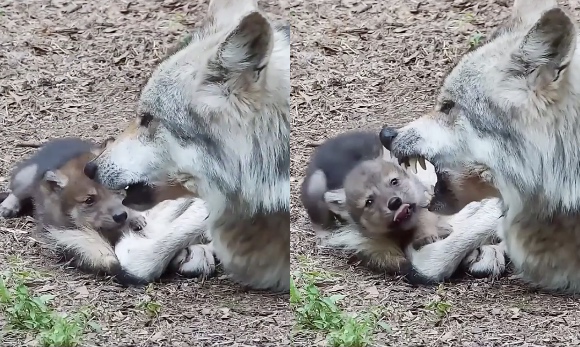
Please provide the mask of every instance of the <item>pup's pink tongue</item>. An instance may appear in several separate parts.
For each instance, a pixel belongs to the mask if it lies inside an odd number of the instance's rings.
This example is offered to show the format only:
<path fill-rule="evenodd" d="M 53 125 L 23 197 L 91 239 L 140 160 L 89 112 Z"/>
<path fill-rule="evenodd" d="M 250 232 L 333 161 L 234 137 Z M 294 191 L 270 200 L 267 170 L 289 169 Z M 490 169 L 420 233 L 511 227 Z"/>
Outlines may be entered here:
<path fill-rule="evenodd" d="M 396 212 L 394 216 L 394 221 L 397 222 L 406 219 L 410 212 L 410 205 L 408 204 L 402 204 Z"/>

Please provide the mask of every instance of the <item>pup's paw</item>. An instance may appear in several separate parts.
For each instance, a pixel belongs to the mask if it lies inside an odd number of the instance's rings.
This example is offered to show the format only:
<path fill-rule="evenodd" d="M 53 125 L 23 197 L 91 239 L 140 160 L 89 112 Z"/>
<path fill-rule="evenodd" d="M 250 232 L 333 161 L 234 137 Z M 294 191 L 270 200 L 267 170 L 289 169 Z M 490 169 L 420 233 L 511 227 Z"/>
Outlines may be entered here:
<path fill-rule="evenodd" d="M 498 278 L 505 272 L 506 266 L 506 261 L 504 244 L 501 243 L 496 245 L 484 245 L 470 253 L 462 262 L 462 267 L 464 267 L 469 274 L 476 278 Z"/>
<path fill-rule="evenodd" d="M 0 204 L 0 217 L 7 219 L 17 217 L 20 209 L 20 206 L 4 206 L 4 204 Z"/>
<path fill-rule="evenodd" d="M 180 251 L 172 260 L 170 266 L 178 273 L 186 277 L 200 277 L 207 278 L 215 275 L 216 263 L 211 245 L 197 244 L 195 245 L 191 245 Z"/>
<path fill-rule="evenodd" d="M 130 219 L 129 223 L 131 230 L 135 231 L 139 231 L 143 229 L 147 224 L 146 218 L 144 215 L 138 214 L 133 214 Z"/>
<path fill-rule="evenodd" d="M 412 245 L 413 249 L 418 250 L 429 244 L 431 244 L 444 239 L 449 236 L 450 232 L 441 232 L 437 235 L 432 235 L 421 238 L 412 242 Z"/>

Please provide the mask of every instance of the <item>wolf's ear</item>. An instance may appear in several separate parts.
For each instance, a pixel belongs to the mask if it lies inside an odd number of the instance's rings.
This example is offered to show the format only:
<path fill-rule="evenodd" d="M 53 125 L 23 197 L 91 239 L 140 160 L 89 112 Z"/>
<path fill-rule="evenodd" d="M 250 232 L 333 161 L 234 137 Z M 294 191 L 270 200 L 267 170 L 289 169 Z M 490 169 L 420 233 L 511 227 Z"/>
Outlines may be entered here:
<path fill-rule="evenodd" d="M 236 20 L 240 16 L 253 11 L 257 9 L 257 0 L 211 0 L 208 9 L 208 16 L 212 21 L 216 25 L 228 24 Z"/>
<path fill-rule="evenodd" d="M 253 12 L 248 14 L 241 20 L 239 24 L 220 46 L 215 59 L 219 67 L 230 73 L 239 74 L 252 73 L 256 81 L 258 79 L 262 70 L 267 64 L 271 54 L 273 46 L 273 31 L 269 22 L 263 15 L 258 12 Z"/>
<path fill-rule="evenodd" d="M 47 171 L 44 176 L 44 179 L 48 185 L 49 189 L 54 192 L 60 192 L 68 183 L 68 178 L 64 175 L 58 171 Z"/>
<path fill-rule="evenodd" d="M 329 191 L 325 192 L 324 196 L 324 200 L 328 206 L 329 210 L 335 214 L 340 216 L 344 216 L 348 214 L 346 203 L 346 198 L 344 189 L 336 189 Z"/>
<path fill-rule="evenodd" d="M 512 69 L 514 74 L 526 76 L 530 84 L 535 91 L 540 92 L 556 88 L 561 80 L 566 74 L 568 66 L 575 50 L 576 40 L 576 27 L 570 18 L 560 8 L 552 8 L 542 14 L 540 18 L 528 32 L 524 38 L 519 48 L 511 57 Z"/>
<path fill-rule="evenodd" d="M 518 26 L 524 28 L 528 27 L 534 24 L 541 17 L 542 13 L 550 9 L 554 8 L 558 6 L 556 0 L 515 0 L 512 8 L 512 12 L 511 17 L 513 26 Z"/>

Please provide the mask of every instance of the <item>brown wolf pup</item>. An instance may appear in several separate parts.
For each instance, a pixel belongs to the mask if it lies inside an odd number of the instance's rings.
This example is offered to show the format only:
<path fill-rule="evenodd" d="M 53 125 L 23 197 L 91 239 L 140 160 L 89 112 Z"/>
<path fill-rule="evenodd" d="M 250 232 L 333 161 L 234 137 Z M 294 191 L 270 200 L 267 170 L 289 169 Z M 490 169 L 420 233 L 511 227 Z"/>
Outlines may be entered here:
<path fill-rule="evenodd" d="M 346 209 L 355 225 L 344 226 L 337 233 L 332 233 L 324 240 L 323 244 L 355 251 L 368 267 L 391 274 L 407 274 L 412 267 L 404 251 L 410 244 L 415 249 L 419 249 L 425 245 L 448 236 L 452 227 L 439 217 L 425 209 L 429 199 L 425 192 L 425 187 L 414 179 L 402 168 L 397 164 L 380 159 L 375 159 L 362 162 L 349 173 L 344 182 L 344 190 L 328 192 L 325 197 L 329 204 L 336 204 L 335 209 Z"/>
<path fill-rule="evenodd" d="M 75 266 L 88 272 L 114 274 L 121 269 L 113 249 L 125 229 L 139 230 L 145 226 L 145 219 L 138 212 L 130 210 L 121 204 L 122 196 L 107 189 L 86 177 L 83 172 L 84 165 L 95 157 L 111 140 L 109 139 L 99 146 L 84 140 L 73 138 L 51 140 L 32 156 L 17 165 L 12 174 L 12 179 L 10 183 L 11 193 L 4 193 L 1 206 L 5 216 L 12 217 L 33 214 L 37 223 L 37 236 L 54 248 L 62 250 L 66 259 L 71 260 Z"/>

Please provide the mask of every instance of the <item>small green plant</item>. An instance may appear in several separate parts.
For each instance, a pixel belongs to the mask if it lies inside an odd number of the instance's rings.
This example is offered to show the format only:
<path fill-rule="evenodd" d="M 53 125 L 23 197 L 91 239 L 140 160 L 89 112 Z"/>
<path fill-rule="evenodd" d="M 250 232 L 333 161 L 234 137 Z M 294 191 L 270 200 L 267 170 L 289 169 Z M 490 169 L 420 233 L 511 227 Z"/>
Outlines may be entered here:
<path fill-rule="evenodd" d="M 437 315 L 439 319 L 446 317 L 449 313 L 452 307 L 452 305 L 444 300 L 445 294 L 444 286 L 442 284 L 438 286 L 436 291 L 436 295 L 435 299 L 430 302 L 430 303 L 426 305 L 426 308 L 432 311 Z"/>
<path fill-rule="evenodd" d="M 326 333 L 328 345 L 334 347 L 362 347 L 369 346 L 372 341 L 372 335 L 377 325 L 377 314 L 373 312 L 365 315 L 349 315 L 342 311 L 338 305 L 345 295 L 335 295 L 327 296 L 323 295 L 317 286 L 313 283 L 315 276 L 303 275 L 297 277 L 304 281 L 300 287 L 296 286 L 294 279 L 291 279 L 290 298 L 290 303 L 295 315 L 297 327 L 302 330 L 321 331 Z M 386 323 L 382 322 L 378 325 L 388 331 L 389 329 Z"/>
<path fill-rule="evenodd" d="M 90 315 L 88 311 L 73 315 L 58 314 L 49 306 L 55 296 L 49 295 L 34 296 L 25 283 L 28 280 L 33 280 L 30 276 L 38 273 L 17 269 L 13 271 L 0 274 L 0 310 L 7 322 L 3 329 L 3 333 L 12 334 L 24 334 L 31 333 L 36 335 L 39 345 L 46 347 L 73 347 L 79 345 Z"/>
<path fill-rule="evenodd" d="M 480 46 L 484 36 L 483 35 L 481 32 L 476 32 L 472 34 L 469 39 L 469 44 L 471 48 L 475 48 L 479 46 L 479 44 Z"/>
<path fill-rule="evenodd" d="M 453 306 L 449 303 L 444 301 L 435 300 L 430 303 L 426 306 L 426 308 L 434 312 L 439 318 L 443 318 L 448 315 L 452 307 Z"/>
<path fill-rule="evenodd" d="M 152 297 L 154 293 L 154 286 L 152 282 L 145 288 L 145 296 L 138 305 L 137 307 L 144 310 L 149 316 L 153 317 L 157 317 L 161 310 L 162 306 L 159 302 L 154 301 Z"/>
<path fill-rule="evenodd" d="M 291 303 L 295 304 L 295 313 L 298 325 L 305 329 L 320 330 L 331 330 L 340 328 L 343 323 L 342 311 L 335 304 L 345 296 L 339 295 L 335 295 L 327 297 L 322 296 L 318 288 L 313 284 L 309 282 L 303 289 L 299 290 L 293 285 L 294 289 L 291 298 Z"/>
<path fill-rule="evenodd" d="M 153 317 L 157 317 L 159 314 L 161 310 L 162 306 L 161 304 L 155 301 L 151 300 L 145 300 L 139 304 L 139 307 L 145 311 L 149 316 Z"/>
<path fill-rule="evenodd" d="M 367 315 L 366 317 L 358 316 L 350 316 L 345 319 L 341 328 L 330 332 L 328 336 L 328 341 L 330 346 L 337 347 L 349 346 L 350 347 L 362 347 L 370 345 L 373 342 L 371 337 L 376 323 L 376 319 L 374 315 Z"/>

